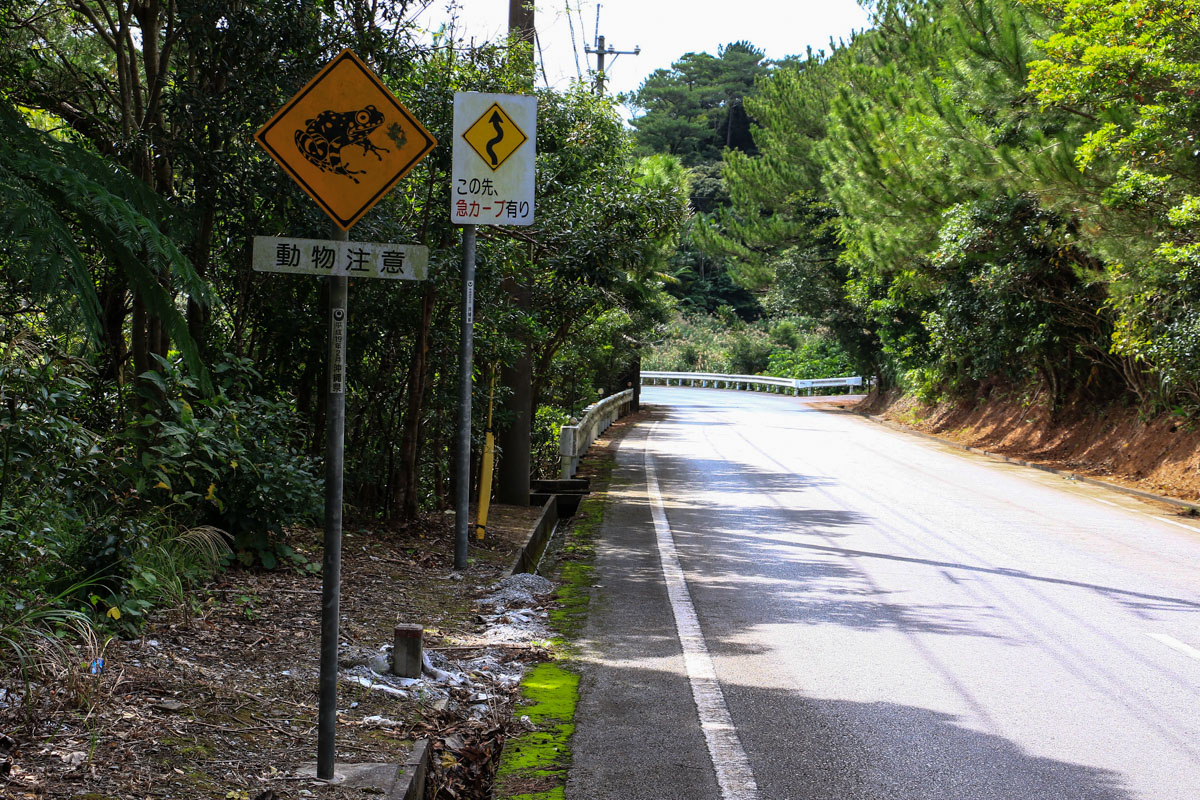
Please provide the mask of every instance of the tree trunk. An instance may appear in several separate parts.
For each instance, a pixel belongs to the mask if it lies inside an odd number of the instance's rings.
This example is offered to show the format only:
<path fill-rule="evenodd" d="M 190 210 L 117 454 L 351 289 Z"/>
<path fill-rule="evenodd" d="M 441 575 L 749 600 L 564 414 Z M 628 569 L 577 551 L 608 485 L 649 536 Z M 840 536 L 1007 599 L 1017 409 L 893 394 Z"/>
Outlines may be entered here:
<path fill-rule="evenodd" d="M 623 381 L 622 389 L 627 388 L 632 388 L 633 393 L 630 411 L 633 413 L 640 411 L 640 394 L 641 384 L 640 380 L 641 370 L 641 356 L 640 351 L 636 351 L 634 355 L 630 366 Z"/>
<path fill-rule="evenodd" d="M 510 33 L 516 33 L 522 40 L 533 43 L 535 35 L 535 15 L 534 6 L 531 0 L 509 0 L 509 25 Z"/>
<path fill-rule="evenodd" d="M 497 472 L 497 498 L 500 503 L 527 505 L 529 501 L 532 415 L 532 364 L 530 354 L 531 343 L 523 341 L 521 354 L 514 363 L 501 369 L 500 383 L 511 390 L 506 403 L 511 423 L 497 434 L 497 444 L 502 453 L 502 459 Z M 509 31 L 524 41 L 532 43 L 535 38 L 535 10 L 530 0 L 509 0 Z M 527 315 L 531 310 L 531 293 L 529 288 L 512 279 L 506 279 L 501 285 L 506 297 L 520 313 Z"/>
<path fill-rule="evenodd" d="M 421 419 L 424 401 L 429 381 L 429 362 L 428 355 L 433 314 L 437 298 L 437 286 L 431 281 L 426 283 L 421 309 L 421 318 L 410 361 L 408 388 L 408 399 L 399 451 L 400 469 L 397 512 L 402 520 L 414 520 L 419 510 L 419 460 L 422 431 Z"/>
<path fill-rule="evenodd" d="M 506 405 L 510 420 L 507 426 L 499 430 L 497 437 L 502 456 L 497 474 L 497 496 L 500 503 L 515 505 L 527 505 L 529 501 L 532 415 L 532 369 L 528 342 L 521 341 L 522 350 L 515 362 L 501 369 L 500 382 L 511 390 Z M 522 313 L 529 314 L 531 302 L 529 289 L 508 278 L 504 283 L 505 293 Z"/>
<path fill-rule="evenodd" d="M 140 298 L 135 296 L 133 304 L 133 314 L 131 336 L 131 344 L 133 359 L 133 365 L 135 378 L 150 369 L 148 318 L 144 304 Z"/>
<path fill-rule="evenodd" d="M 200 278 L 206 279 L 211 261 L 211 240 L 215 223 L 216 210 L 214 202 L 209 198 L 201 211 L 197 231 L 190 254 L 193 267 Z M 206 354 L 205 328 L 208 316 L 206 310 L 189 297 L 187 308 L 189 334 L 202 354 Z M 215 192 L 209 187 L 205 186 L 197 195 L 210 198 L 215 197 Z"/>
<path fill-rule="evenodd" d="M 107 280 L 100 290 L 100 299 L 103 317 L 103 339 L 102 346 L 105 354 L 103 371 L 101 377 L 104 382 L 112 381 L 118 385 L 124 385 L 125 363 L 128 357 L 124 326 L 128 311 L 126 306 L 127 293 L 124 287 Z"/>

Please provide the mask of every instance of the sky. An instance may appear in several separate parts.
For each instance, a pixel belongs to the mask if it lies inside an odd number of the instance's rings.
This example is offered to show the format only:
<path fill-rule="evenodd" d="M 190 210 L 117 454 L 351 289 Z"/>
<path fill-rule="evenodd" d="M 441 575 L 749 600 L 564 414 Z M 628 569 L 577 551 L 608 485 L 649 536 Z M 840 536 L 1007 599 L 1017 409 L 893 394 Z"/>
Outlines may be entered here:
<path fill-rule="evenodd" d="M 724 3 L 701 0 L 608 0 L 600 3 L 599 32 L 614 49 L 629 52 L 640 46 L 640 55 L 609 56 L 606 64 L 611 94 L 634 91 L 654 69 L 667 68 L 686 52 L 706 52 L 716 55 L 722 45 L 746 39 L 775 59 L 806 52 L 807 46 L 828 51 L 830 39 L 843 39 L 868 25 L 867 14 L 855 0 L 734 0 Z M 593 55 L 584 54 L 584 42 L 593 46 L 596 32 L 597 4 L 594 0 L 536 0 L 536 27 L 548 84 L 556 88 L 565 88 L 576 75 L 576 57 L 581 71 L 596 67 Z M 458 0 L 458 18 L 467 38 L 474 37 L 479 42 L 503 37 L 507 26 L 508 0 Z M 449 18 L 445 0 L 437 0 L 416 18 L 420 24 L 435 28 Z M 575 44 L 572 48 L 572 25 Z"/>

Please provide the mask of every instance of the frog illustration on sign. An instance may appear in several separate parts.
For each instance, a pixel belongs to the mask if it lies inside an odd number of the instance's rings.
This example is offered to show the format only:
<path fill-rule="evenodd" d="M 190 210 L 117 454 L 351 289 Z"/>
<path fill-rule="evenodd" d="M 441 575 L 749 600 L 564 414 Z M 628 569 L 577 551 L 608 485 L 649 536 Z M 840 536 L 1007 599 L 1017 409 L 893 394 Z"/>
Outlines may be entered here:
<path fill-rule="evenodd" d="M 344 163 L 341 156 L 342 149 L 348 146 L 361 146 L 364 156 L 371 151 L 382 162 L 381 153 L 391 152 L 387 149 L 378 147 L 371 142 L 369 136 L 385 122 L 385 116 L 372 104 L 356 111 L 338 112 L 330 110 L 321 111 L 315 118 L 306 120 L 306 127 L 295 132 L 296 146 L 305 159 L 322 170 L 346 176 L 358 184 L 357 174 L 365 174 L 366 170 L 353 170 Z"/>

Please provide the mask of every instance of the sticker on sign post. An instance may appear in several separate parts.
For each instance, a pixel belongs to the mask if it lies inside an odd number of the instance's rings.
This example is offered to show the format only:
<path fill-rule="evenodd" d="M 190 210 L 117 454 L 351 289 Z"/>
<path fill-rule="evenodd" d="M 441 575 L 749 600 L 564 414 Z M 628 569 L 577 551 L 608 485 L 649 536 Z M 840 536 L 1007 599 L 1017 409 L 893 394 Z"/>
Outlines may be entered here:
<path fill-rule="evenodd" d="M 465 92 L 457 92 L 454 99 L 454 143 L 452 159 L 451 221 L 456 224 L 529 226 L 534 222 L 534 210 L 537 101 L 533 96 Z"/>
<path fill-rule="evenodd" d="M 345 394 L 346 356 L 346 309 L 337 308 L 332 310 L 331 315 L 329 377 L 330 375 L 330 394 Z"/>

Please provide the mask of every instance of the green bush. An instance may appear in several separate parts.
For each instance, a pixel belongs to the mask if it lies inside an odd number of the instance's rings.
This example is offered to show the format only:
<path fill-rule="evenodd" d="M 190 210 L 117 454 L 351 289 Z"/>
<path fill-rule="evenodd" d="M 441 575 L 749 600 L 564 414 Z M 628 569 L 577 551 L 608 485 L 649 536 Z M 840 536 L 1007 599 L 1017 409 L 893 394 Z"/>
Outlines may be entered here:
<path fill-rule="evenodd" d="M 281 539 L 285 525 L 314 517 L 321 509 L 321 486 L 311 460 L 299 455 L 291 441 L 296 416 L 287 404 L 262 398 L 251 390 L 259 376 L 244 362 L 230 360 L 213 370 L 220 386 L 208 396 L 172 362 L 160 360 L 160 370 L 144 374 L 134 393 L 107 395 L 97 390 L 95 372 L 81 359 L 70 357 L 55 341 L 41 341 L 25 330 L 0 348 L 0 582 L 0 629 L 25 630 L 32 620 L 60 619 L 53 611 L 85 611 L 132 634 L 151 611 L 166 607 L 188 610 L 187 587 L 207 577 L 235 552 L 242 562 L 274 567 L 282 557 L 302 561 Z M 119 420 L 118 409 L 141 402 L 131 426 L 93 432 L 82 419 Z"/>
<path fill-rule="evenodd" d="M 664 339 L 643 358 L 643 369 L 686 372 L 709 372 L 729 374 L 764 374 L 778 377 L 811 378 L 838 377 L 856 373 L 849 357 L 835 340 L 804 328 L 800 321 L 789 319 L 738 324 L 731 330 L 722 320 L 712 316 L 678 316 L 666 329 Z"/>
<path fill-rule="evenodd" d="M 247 361 L 228 360 L 213 370 L 218 386 L 213 397 L 199 395 L 195 381 L 181 372 L 177 364 L 159 358 L 160 370 L 145 373 L 138 390 L 144 402 L 142 416 L 128 433 L 140 456 L 123 464 L 134 491 L 157 505 L 172 508 L 187 527 L 210 525 L 228 532 L 238 559 L 248 565 L 257 561 L 270 570 L 282 559 L 296 561 L 299 557 L 282 541 L 284 526 L 317 518 L 323 507 L 322 481 L 317 477 L 315 461 L 298 453 L 291 434 L 297 428 L 295 412 L 285 403 L 267 399 L 251 392 L 252 384 L 261 379 Z"/>
<path fill-rule="evenodd" d="M 1000 375 L 1016 385 L 1037 377 L 1046 385 L 1055 404 L 1063 400 L 1075 376 L 1108 359 L 1109 339 L 1103 293 L 1079 267 L 1087 257 L 1075 247 L 1073 224 L 1040 206 L 1036 198 L 1021 195 L 958 205 L 946 212 L 932 266 L 936 277 L 931 298 L 936 305 L 922 316 L 929 338 L 931 360 L 922 366 L 935 368 L 948 390 L 971 392 L 983 380 Z"/>
<path fill-rule="evenodd" d="M 854 368 L 845 352 L 832 340 L 812 335 L 803 335 L 794 332 L 790 338 L 793 343 L 790 348 L 780 348 L 771 353 L 768 360 L 767 373 L 771 376 L 810 379 L 840 377 L 854 374 Z"/>
<path fill-rule="evenodd" d="M 106 497 L 101 485 L 108 472 L 100 437 L 79 423 L 91 375 L 85 364 L 65 357 L 30 336 L 22 334 L 0 348 L 0 573 L 4 575 L 0 601 L 0 616 L 23 613 L 37 604 L 39 595 L 48 587 L 72 582 L 71 561 L 96 533 L 96 518 Z"/>
<path fill-rule="evenodd" d="M 642 370 L 730 373 L 734 371 L 734 351 L 753 357 L 751 341 L 765 340 L 758 325 L 739 325 L 738 332 L 733 332 L 717 317 L 699 314 L 678 316 L 666 327 L 664 339 L 643 356 Z"/>
<path fill-rule="evenodd" d="M 180 609 L 188 619 L 194 610 L 194 600 L 187 590 L 212 574 L 231 553 L 224 531 L 204 526 L 179 532 L 171 520 L 164 515 L 158 517 L 159 525 L 152 525 L 155 515 L 143 518 L 141 535 L 136 538 L 137 546 L 128 550 L 120 563 L 122 580 L 119 586 L 104 594 L 92 590 L 88 595 L 89 604 L 126 634 L 135 634 L 150 613 L 159 608 Z"/>
<path fill-rule="evenodd" d="M 559 441 L 561 428 L 569 423 L 570 417 L 565 410 L 551 406 L 542 406 L 537 409 L 532 428 L 532 440 L 531 471 L 533 475 L 552 478 L 558 477 L 560 469 Z"/>
<path fill-rule="evenodd" d="M 738 332 L 733 334 L 730 341 L 728 353 L 729 374 L 740 374 L 753 375 L 762 373 L 768 367 L 768 361 L 772 348 L 770 341 L 758 331 Z"/>

